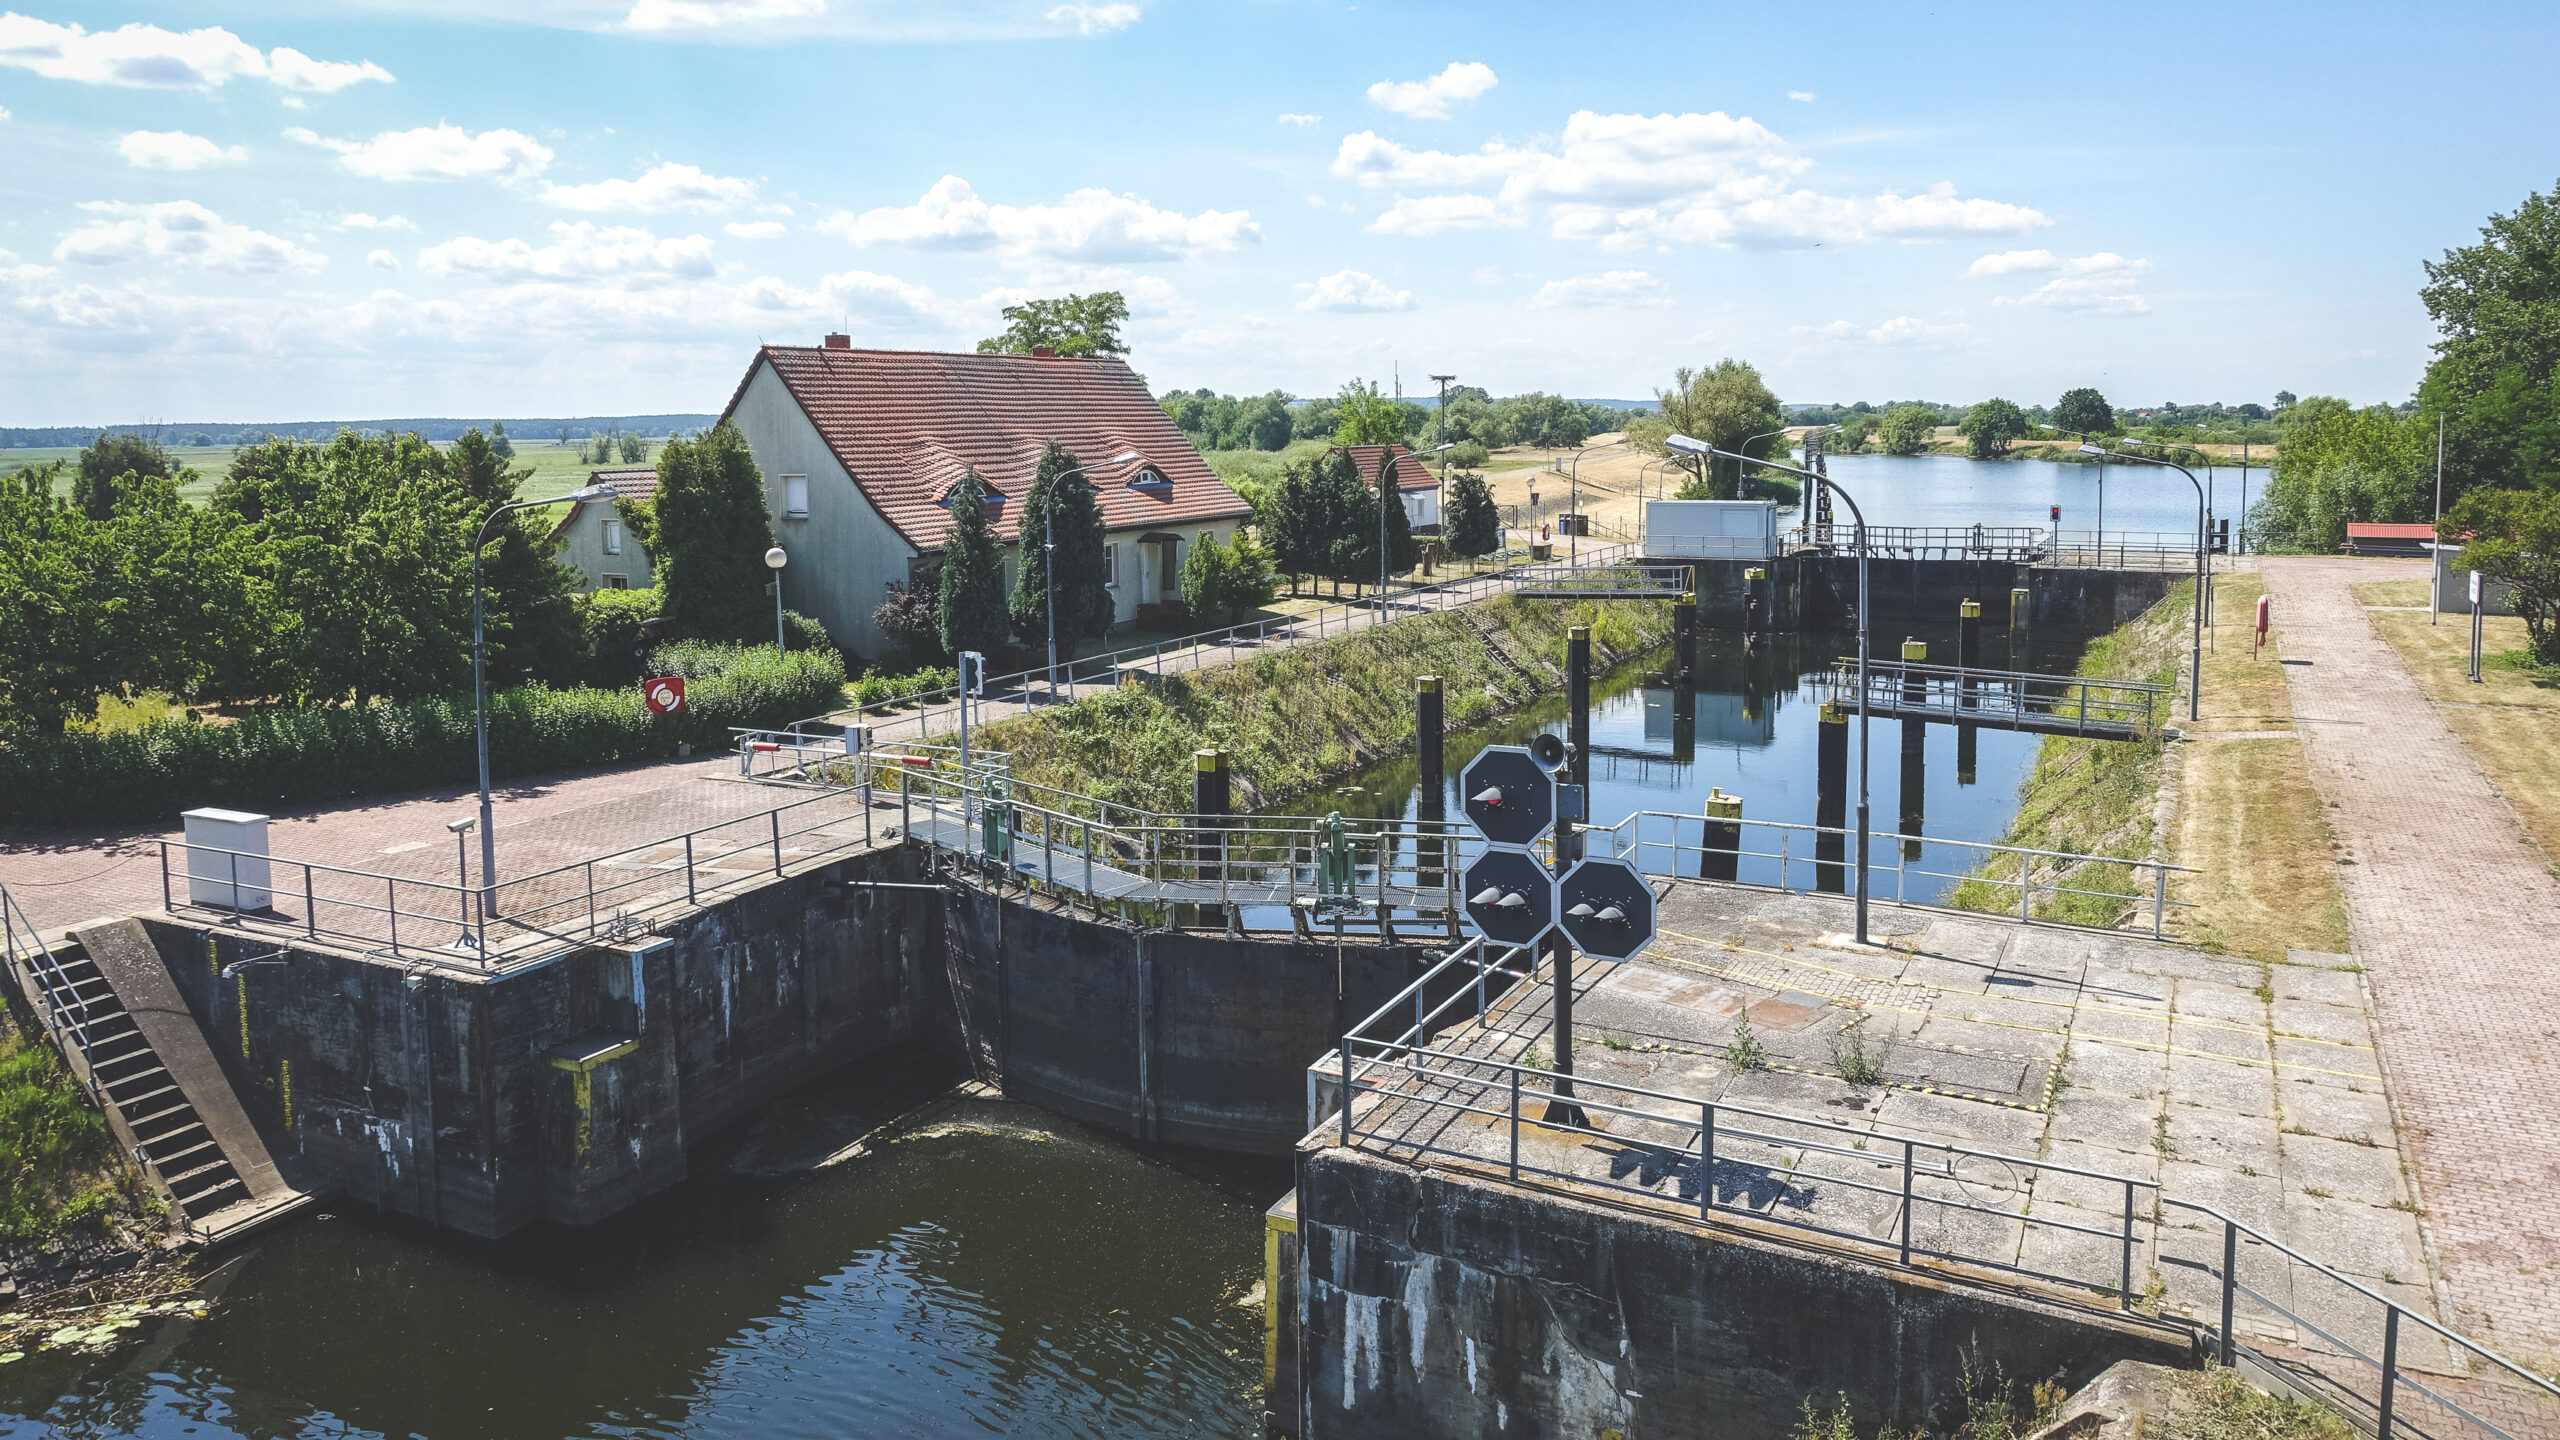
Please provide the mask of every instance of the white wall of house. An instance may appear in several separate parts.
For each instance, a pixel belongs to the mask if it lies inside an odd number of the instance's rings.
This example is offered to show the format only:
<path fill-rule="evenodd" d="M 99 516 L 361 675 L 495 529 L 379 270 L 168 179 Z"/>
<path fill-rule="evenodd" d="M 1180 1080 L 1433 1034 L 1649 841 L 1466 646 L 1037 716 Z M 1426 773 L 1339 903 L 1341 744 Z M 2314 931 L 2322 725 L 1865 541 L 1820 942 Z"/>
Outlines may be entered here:
<path fill-rule="evenodd" d="M 648 555 L 610 502 L 582 502 L 575 506 L 564 527 L 564 546 L 557 559 L 582 573 L 586 589 L 620 588 L 641 589 L 653 584 L 653 571 Z"/>
<path fill-rule="evenodd" d="M 1431 489 L 1401 491 L 1410 526 L 1416 527 L 1440 524 L 1437 490 Z"/>
<path fill-rule="evenodd" d="M 732 416 L 762 471 L 775 540 L 792 558 L 784 571 L 784 604 L 821 621 L 838 643 L 867 658 L 880 658 L 891 646 L 871 620 L 890 582 L 905 583 L 916 551 L 871 507 L 770 365 L 759 363 Z M 806 515 L 787 514 L 786 499 L 795 498 L 791 477 L 806 479 Z"/>

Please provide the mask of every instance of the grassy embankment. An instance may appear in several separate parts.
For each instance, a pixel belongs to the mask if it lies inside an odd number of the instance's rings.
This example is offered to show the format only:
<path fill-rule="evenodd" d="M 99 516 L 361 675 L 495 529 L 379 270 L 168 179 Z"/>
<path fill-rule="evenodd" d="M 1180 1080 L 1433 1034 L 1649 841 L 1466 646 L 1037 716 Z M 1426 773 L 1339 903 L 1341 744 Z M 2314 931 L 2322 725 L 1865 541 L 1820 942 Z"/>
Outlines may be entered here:
<path fill-rule="evenodd" d="M 2116 859 L 2037 874 L 2037 884 L 2056 883 L 2101 894 L 2040 897 L 2035 912 L 2042 918 L 2107 927 L 2148 914 L 2149 881 L 2126 863 L 2153 853 L 2163 766 L 2175 763 L 2176 816 L 2168 847 L 2171 860 L 2197 870 L 2172 881 L 2170 931 L 2214 951 L 2280 964 L 2287 949 L 2341 952 L 2347 942 L 2333 843 L 2293 735 L 2290 710 L 2281 668 L 2272 650 L 2254 659 L 2248 653 L 2246 626 L 2262 587 L 2254 573 L 2220 576 L 2215 588 L 2215 647 L 2206 654 L 2200 719 L 2174 722 L 2186 739 L 2173 746 L 2159 733 L 2128 742 L 2048 737 L 2023 788 L 2008 843 Z M 2077 672 L 2092 677 L 2175 683 L 2188 639 L 2193 587 L 2183 585 L 2142 616 L 2091 644 Z M 2009 885 L 1974 880 L 1959 888 L 1949 902 L 1967 908 L 2014 911 L 2017 891 Z"/>
<path fill-rule="evenodd" d="M 1260 810 L 1286 802 L 1414 742 L 1413 676 L 1442 675 L 1445 721 L 1450 730 L 1482 723 L 1561 686 L 1566 632 L 1573 623 L 1591 626 L 1594 671 L 1604 671 L 1669 642 L 1672 609 L 1667 602 L 1568 602 L 1505 597 L 1461 611 L 1417 616 L 1312 645 L 1260 654 L 1242 662 L 1101 694 L 1060 709 L 1002 722 L 979 731 L 982 745 L 1011 752 L 1016 778 L 1116 803 L 1180 814 L 1191 809 L 1192 751 L 1214 745 L 1230 750 L 1237 810 Z M 1534 685 L 1492 655 L 1467 615 L 1484 625 Z"/>
<path fill-rule="evenodd" d="M 144 1201 L 139 1177 L 119 1163 L 115 1142 L 101 1113 L 81 1090 L 49 1046 L 21 1029 L 13 1017 L 0 1017 L 0 1247 L 40 1243 L 76 1227 L 103 1228 L 116 1216 Z"/>
<path fill-rule="evenodd" d="M 2560 874 L 2560 671 L 2534 666 L 2527 653 L 2525 621 L 2511 616 L 2483 616 L 2483 683 L 2473 684 L 2466 679 L 2469 636 L 2468 615 L 2447 614 L 2431 627 L 2424 609 L 2426 581 L 2411 580 L 2361 583 L 2353 591 L 2366 606 L 2419 608 L 2369 610 L 2369 616 L 2455 734 L 2517 813 L 2526 830 Z"/>

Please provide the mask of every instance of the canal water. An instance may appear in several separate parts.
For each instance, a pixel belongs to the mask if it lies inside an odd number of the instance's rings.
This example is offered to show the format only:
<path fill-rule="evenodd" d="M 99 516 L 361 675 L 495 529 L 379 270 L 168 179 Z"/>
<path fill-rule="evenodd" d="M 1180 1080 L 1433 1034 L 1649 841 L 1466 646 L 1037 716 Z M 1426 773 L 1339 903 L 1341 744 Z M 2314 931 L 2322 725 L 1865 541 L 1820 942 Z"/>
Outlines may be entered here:
<path fill-rule="evenodd" d="M 2193 536 L 2196 524 L 2196 491 L 2175 471 L 2155 466 L 2063 464 L 2033 460 L 1978 462 L 1955 456 L 1902 457 L 1855 455 L 1830 457 L 1827 471 L 1865 508 L 1868 523 L 1880 527 L 2051 527 L 2051 507 L 2061 507 L 2060 529 L 2075 535 L 2096 531 Z M 2231 518 L 2237 535 L 2243 500 L 2255 504 L 2270 477 L 2262 463 L 2245 474 L 2234 466 L 2192 467 L 2215 516 Z"/>
<path fill-rule="evenodd" d="M 1701 635 L 1698 678 L 1685 689 L 1662 677 L 1668 652 L 1620 668 L 1593 682 L 1590 814 L 1595 825 L 1613 825 L 1639 810 L 1689 819 L 1644 821 L 1641 869 L 1699 874 L 1703 805 L 1713 790 L 1742 798 L 1744 819 L 1815 825 L 1820 679 L 1855 651 L 1855 632 L 1776 635 L 1748 647 L 1736 633 L 1709 631 Z M 1872 829 L 1948 842 L 1998 842 L 2006 833 L 2042 737 L 1977 726 L 1968 740 L 1952 725 L 1928 724 L 1917 756 L 1905 749 L 1902 721 L 1873 720 L 1870 782 Z M 1423 813 L 1416 765 L 1402 758 L 1378 764 L 1287 808 L 1296 814 L 1411 819 Z M 1873 895 L 1933 903 L 1979 859 L 1963 844 L 1889 845 L 1873 845 Z M 1839 890 L 1847 881 L 1840 870 L 1816 871 L 1812 837 L 1753 827 L 1743 837 L 1744 854 L 1736 879 L 1799 889 Z M 1519 745 L 1540 733 L 1567 733 L 1563 697 L 1551 696 L 1494 724 L 1447 737 L 1442 814 L 1463 817 L 1460 776 L 1467 761 L 1486 745 Z M 1983 665 L 2066 675 L 2076 666 L 2088 636 L 2018 632 L 1985 626 Z M 1875 658 L 1897 658 L 1906 639 L 1920 640 L 1935 663 L 1952 663 L 1958 632 L 1946 624 L 1899 623 L 1871 638 Z M 1853 716 L 1848 725 L 1847 824 L 1854 824 L 1860 731 Z"/>
<path fill-rule="evenodd" d="M 41 1352 L 0 1369 L 0 1436 L 411 1436 L 540 1440 L 572 1436 L 798 1437 L 1243 1436 L 1260 1434 L 1262 1211 L 1290 1185 L 1286 1162 L 1220 1162 L 1145 1153 L 1017 1104 L 968 1100 L 924 1116 L 893 1141 L 826 1169 L 779 1179 L 703 1173 L 634 1214 L 587 1232 L 546 1228 L 503 1244 L 469 1244 L 353 1215 L 295 1223 L 256 1246 L 203 1320 L 138 1332 L 135 1347 L 88 1364 Z M 909 1055 L 826 1082 L 855 1114 L 886 1086 L 929 1087 L 952 1078 Z M 797 1135 L 825 1093 L 786 1102 Z"/>

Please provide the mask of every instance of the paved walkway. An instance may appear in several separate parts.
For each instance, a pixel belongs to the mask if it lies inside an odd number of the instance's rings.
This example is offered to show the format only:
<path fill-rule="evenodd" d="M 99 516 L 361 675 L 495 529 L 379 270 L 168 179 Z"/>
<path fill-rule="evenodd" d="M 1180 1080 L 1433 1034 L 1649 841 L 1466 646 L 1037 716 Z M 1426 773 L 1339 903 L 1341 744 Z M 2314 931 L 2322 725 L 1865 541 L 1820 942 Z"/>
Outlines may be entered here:
<path fill-rule="evenodd" d="M 2452 1324 L 2547 1371 L 2560 1355 L 2560 885 L 2511 810 L 2369 620 L 2349 587 L 2363 581 L 2423 577 L 2424 565 L 2306 557 L 2266 561 L 2263 572 L 2311 777 L 2342 846 L 2340 871 L 2356 956 L 2370 971 L 2389 1085 L 2418 1171 L 2418 1189 Z"/>

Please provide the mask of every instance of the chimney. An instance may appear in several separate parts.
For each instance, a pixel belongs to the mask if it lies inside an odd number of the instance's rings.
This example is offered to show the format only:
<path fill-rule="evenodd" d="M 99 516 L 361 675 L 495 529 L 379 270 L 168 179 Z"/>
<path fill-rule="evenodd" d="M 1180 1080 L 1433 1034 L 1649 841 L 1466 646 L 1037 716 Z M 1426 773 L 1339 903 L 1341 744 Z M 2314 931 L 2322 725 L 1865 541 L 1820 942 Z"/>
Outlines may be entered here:
<path fill-rule="evenodd" d="M 824 338 L 824 347 L 828 349 L 841 350 L 850 350 L 850 338 L 848 334 L 841 332 L 828 332 Z"/>
<path fill-rule="evenodd" d="M 1054 347 L 1043 345 L 1033 347 L 1030 353 L 1035 358 L 1055 358 L 1057 352 Z"/>

